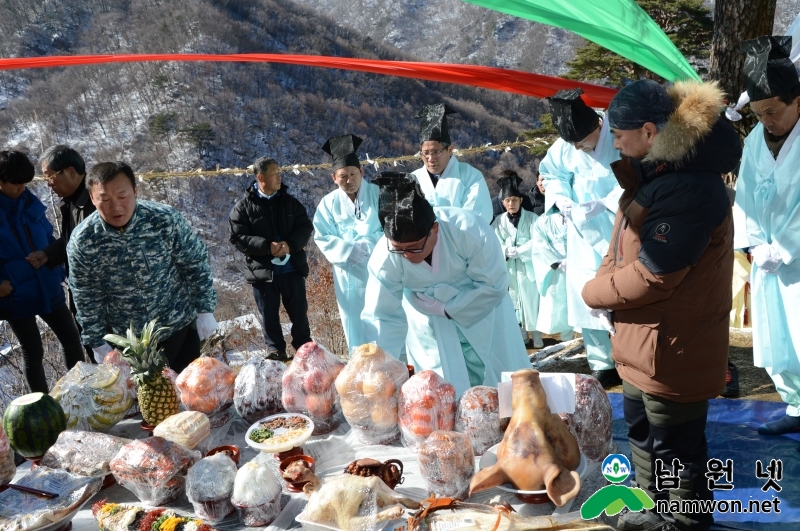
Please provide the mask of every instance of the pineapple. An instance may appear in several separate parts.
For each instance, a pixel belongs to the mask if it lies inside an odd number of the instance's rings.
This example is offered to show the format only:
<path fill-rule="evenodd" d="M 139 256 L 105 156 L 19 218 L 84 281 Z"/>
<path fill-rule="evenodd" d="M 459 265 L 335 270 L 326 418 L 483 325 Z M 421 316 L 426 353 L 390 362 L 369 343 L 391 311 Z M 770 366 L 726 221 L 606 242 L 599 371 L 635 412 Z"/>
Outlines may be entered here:
<path fill-rule="evenodd" d="M 138 387 L 138 397 L 141 413 L 146 424 L 154 427 L 166 418 L 179 412 L 179 400 L 175 389 L 171 381 L 163 372 L 166 365 L 166 359 L 157 347 L 160 334 L 169 329 L 162 327 L 154 331 L 157 321 L 153 320 L 143 326 L 140 338 L 136 336 L 133 325 L 127 330 L 127 337 L 111 334 L 106 335 L 103 339 L 124 349 L 120 355 L 131 365 L 131 378 Z"/>

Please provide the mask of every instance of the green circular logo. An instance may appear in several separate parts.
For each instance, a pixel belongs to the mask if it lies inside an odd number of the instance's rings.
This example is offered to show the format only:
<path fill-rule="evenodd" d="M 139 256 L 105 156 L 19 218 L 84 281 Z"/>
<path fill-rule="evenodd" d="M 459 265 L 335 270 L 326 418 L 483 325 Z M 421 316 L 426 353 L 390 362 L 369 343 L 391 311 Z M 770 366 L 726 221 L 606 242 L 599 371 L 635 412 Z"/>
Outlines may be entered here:
<path fill-rule="evenodd" d="M 630 463 L 627 457 L 622 454 L 609 454 L 604 460 L 602 464 L 602 472 L 604 476 L 609 482 L 616 483 L 621 483 L 630 475 L 631 471 Z"/>

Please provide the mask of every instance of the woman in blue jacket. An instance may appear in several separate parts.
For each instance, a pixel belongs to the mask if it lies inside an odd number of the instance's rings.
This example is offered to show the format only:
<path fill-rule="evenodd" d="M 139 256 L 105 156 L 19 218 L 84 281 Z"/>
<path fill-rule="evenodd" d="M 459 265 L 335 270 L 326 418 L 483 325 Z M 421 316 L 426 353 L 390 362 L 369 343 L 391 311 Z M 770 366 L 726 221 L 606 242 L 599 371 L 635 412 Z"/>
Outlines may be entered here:
<path fill-rule="evenodd" d="M 44 267 L 30 254 L 43 249 L 54 240 L 52 226 L 45 216 L 46 208 L 26 186 L 34 177 L 34 167 L 26 155 L 18 151 L 0 151 L 0 319 L 8 321 L 21 346 L 26 379 L 32 392 L 48 392 L 43 363 L 43 347 L 36 319 L 38 314 L 53 331 L 61 343 L 66 367 L 71 368 L 79 361 L 84 361 L 83 349 L 75 322 L 66 304 L 64 291 L 61 284 L 65 277 L 64 266 Z"/>

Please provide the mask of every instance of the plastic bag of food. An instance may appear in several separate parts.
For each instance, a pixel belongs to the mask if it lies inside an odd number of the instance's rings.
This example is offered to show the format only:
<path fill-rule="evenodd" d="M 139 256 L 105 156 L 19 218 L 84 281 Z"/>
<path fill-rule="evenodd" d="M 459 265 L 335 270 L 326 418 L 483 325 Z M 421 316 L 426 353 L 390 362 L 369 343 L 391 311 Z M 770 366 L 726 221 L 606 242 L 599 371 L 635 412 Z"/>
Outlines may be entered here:
<path fill-rule="evenodd" d="M 343 419 L 338 394 L 334 385 L 334 381 L 344 367 L 344 363 L 331 353 L 314 342 L 310 342 L 298 348 L 293 361 L 284 374 L 282 380 L 282 403 L 287 412 L 305 414 L 313 420 L 315 427 L 312 435 L 326 434 L 336 429 Z"/>
<path fill-rule="evenodd" d="M 101 478 L 93 478 L 72 474 L 64 470 L 36 467 L 18 480 L 14 484 L 54 493 L 58 496 L 52 499 L 9 488 L 0 492 L 0 531 L 30 531 L 41 530 L 46 527 L 52 530 L 63 526 L 54 523 L 69 518 L 100 490 L 102 483 Z"/>
<path fill-rule="evenodd" d="M 0 486 L 8 483 L 15 477 L 16 469 L 14 458 L 14 453 L 10 446 L 9 442 L 1 425 L 0 428 Z"/>
<path fill-rule="evenodd" d="M 233 370 L 224 363 L 214 358 L 208 357 L 202 357 L 195 360 L 186 367 L 177 378 L 176 383 L 181 392 L 181 401 L 187 410 L 198 411 L 204 413 L 210 417 L 233 404 L 234 387 L 236 376 Z"/>
<path fill-rule="evenodd" d="M 209 437 L 211 428 L 208 417 L 203 413 L 195 411 L 184 411 L 168 417 L 152 430 L 154 436 L 162 437 L 168 440 L 179 444 L 191 450 L 195 449 L 199 444 Z"/>
<path fill-rule="evenodd" d="M 235 408 L 241 417 L 250 424 L 271 415 L 283 412 L 282 395 L 282 378 L 287 368 L 283 363 L 273 360 L 268 360 L 257 356 L 251 358 L 243 364 L 235 380 L 234 401 Z"/>
<path fill-rule="evenodd" d="M 104 358 L 103 363 L 113 365 L 120 370 L 134 399 L 133 405 L 126 414 L 126 418 L 136 415 L 140 412 L 138 400 L 138 391 L 135 382 L 130 378 L 131 370 L 131 365 L 124 359 L 119 351 L 115 349 L 108 353 Z"/>
<path fill-rule="evenodd" d="M 143 440 L 136 440 L 122 447 L 110 463 L 110 469 L 118 483 L 132 492 L 146 505 L 157 506 L 166 504 L 176 499 L 184 490 L 187 470 L 202 457 L 199 452 L 191 451 L 178 444 L 159 437 L 151 437 Z"/>
<path fill-rule="evenodd" d="M 468 435 L 451 431 L 434 431 L 419 447 L 419 461 L 420 471 L 426 481 L 429 491 L 439 497 L 449 497 L 464 500 L 468 495 L 470 481 L 474 473 L 474 455 L 472 445 Z"/>
<path fill-rule="evenodd" d="M 138 412 L 137 390 L 135 384 L 130 376 L 131 372 L 131 366 L 122 356 L 118 350 L 112 350 L 111 352 L 107 353 L 103 360 L 103 363 L 112 365 L 116 367 L 120 370 L 130 392 L 134 399 L 134 403 L 131 409 L 127 414 L 129 415 Z"/>
<path fill-rule="evenodd" d="M 59 435 L 55 444 L 50 447 L 42 459 L 41 465 L 47 467 L 55 469 L 62 469 L 75 474 L 93 477 L 101 477 L 111 473 L 109 463 L 124 445 L 130 443 L 132 440 L 101 433 L 82 431 L 63 431 Z"/>
<path fill-rule="evenodd" d="M 236 510 L 231 503 L 231 496 L 237 471 L 235 463 L 226 454 L 218 453 L 200 460 L 189 469 L 186 479 L 186 496 L 193 505 L 195 513 L 202 519 L 212 522 L 219 522 Z"/>
<path fill-rule="evenodd" d="M 576 374 L 576 405 L 574 414 L 560 413 L 559 415 L 565 422 L 578 443 L 580 449 L 589 463 L 602 461 L 612 450 L 613 411 L 608 396 L 599 381 L 591 375 Z"/>
<path fill-rule="evenodd" d="M 107 431 L 123 419 L 133 404 L 134 399 L 120 370 L 112 364 L 92 364 L 79 362 L 57 382 L 50 394 L 54 398 L 59 402 L 67 418 L 67 430 Z"/>
<path fill-rule="evenodd" d="M 400 388 L 408 379 L 408 369 L 406 365 L 388 355 L 374 343 L 358 346 L 353 352 L 351 359 L 335 380 L 336 389 L 339 395 L 344 416 L 360 441 L 365 444 L 388 444 L 398 439 L 400 433 L 397 424 L 397 407 Z"/>
<path fill-rule="evenodd" d="M 455 391 L 453 386 L 431 370 L 426 370 L 414 375 L 401 387 L 398 406 L 398 418 L 403 445 L 416 452 L 421 444 L 435 430 L 453 431 L 455 421 Z"/>
<path fill-rule="evenodd" d="M 501 419 L 499 415 L 499 397 L 497 388 L 485 386 L 476 386 L 466 390 L 459 400 L 456 412 L 455 431 L 466 434 L 470 437 L 475 455 L 479 456 L 484 454 L 488 449 L 501 441 L 509 422 L 509 418 Z"/>
<path fill-rule="evenodd" d="M 281 501 L 282 486 L 267 464 L 258 459 L 254 459 L 243 466 L 236 474 L 231 502 L 238 512 L 240 522 L 246 526 L 256 527 L 267 526 L 277 517 L 281 510 Z"/>
<path fill-rule="evenodd" d="M 416 509 L 420 506 L 418 502 L 392 490 L 377 476 L 364 477 L 347 474 L 326 477 L 318 487 L 312 492 L 304 509 L 296 518 L 298 522 L 313 529 L 321 529 L 313 524 L 344 531 L 378 531 L 386 527 L 386 522 L 403 517 L 405 508 Z"/>

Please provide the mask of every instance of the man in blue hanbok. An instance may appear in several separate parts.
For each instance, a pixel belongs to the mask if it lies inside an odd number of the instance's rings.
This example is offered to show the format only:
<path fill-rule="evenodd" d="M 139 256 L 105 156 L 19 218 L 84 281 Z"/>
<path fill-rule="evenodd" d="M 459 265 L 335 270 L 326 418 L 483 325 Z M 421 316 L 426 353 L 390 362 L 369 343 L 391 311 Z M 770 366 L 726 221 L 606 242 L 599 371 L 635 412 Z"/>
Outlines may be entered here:
<path fill-rule="evenodd" d="M 736 208 L 734 248 L 749 248 L 753 261 L 751 276 L 752 290 L 751 298 L 754 358 L 755 365 L 766 369 L 782 399 L 787 403 L 786 415 L 775 421 L 761 425 L 758 430 L 763 435 L 775 435 L 800 430 L 800 330 L 798 323 L 800 307 L 800 219 L 800 80 L 790 57 L 791 37 L 765 37 L 744 42 L 746 87 L 750 100 L 750 107 L 760 121 L 746 139 L 736 189 Z"/>
<path fill-rule="evenodd" d="M 566 276 L 569 325 L 581 332 L 592 373 L 605 388 L 622 383 L 611 358 L 611 344 L 608 331 L 600 319 L 592 315 L 581 297 L 581 292 L 585 284 L 594 277 L 603 257 L 608 249 L 621 190 L 609 165 L 620 158 L 619 151 L 614 148 L 613 136 L 603 115 L 588 107 L 580 96 L 582 89 L 557 92 L 550 100 L 553 122 L 561 137 L 549 149 L 539 168 L 547 190 L 545 198 L 545 212 L 555 205 L 567 219 L 567 247 Z"/>
<path fill-rule="evenodd" d="M 368 264 L 367 298 L 362 316 L 366 326 L 368 341 L 374 341 L 391 355 L 402 359 L 404 354 L 417 371 L 432 370 L 454 385 L 458 396 L 471 386 L 483 384 L 496 387 L 502 371 L 515 371 L 530 366 L 517 323 L 514 306 L 508 292 L 508 276 L 502 251 L 496 236 L 487 222 L 466 209 L 430 206 L 412 175 L 386 172 L 373 182 L 379 186 L 379 219 L 386 235 L 377 244 Z"/>
<path fill-rule="evenodd" d="M 356 152 L 363 139 L 349 134 L 329 138 L 322 149 L 333 157 L 332 178 L 338 188 L 324 197 L 319 204 L 313 219 L 315 231 L 314 240 L 320 250 L 332 265 L 335 291 L 343 328 L 349 351 L 367 342 L 361 315 L 364 305 L 367 276 L 367 262 L 377 241 L 383 234 L 377 215 L 378 187 L 363 181 L 364 172 Z"/>
<path fill-rule="evenodd" d="M 499 240 L 506 260 L 506 267 L 509 277 L 509 292 L 512 298 L 526 348 L 543 348 L 541 332 L 537 331 L 537 322 L 539 311 L 539 295 L 532 260 L 532 228 L 538 216 L 522 208 L 522 195 L 517 186 L 517 181 L 513 175 L 500 178 L 497 182 L 500 188 L 499 195 L 506 212 L 496 217 L 492 225 Z M 532 332 L 532 342 L 528 337 L 528 332 Z"/>
<path fill-rule="evenodd" d="M 569 324 L 568 316 L 565 267 L 567 251 L 567 220 L 555 205 L 536 220 L 532 229 L 532 262 L 540 295 L 537 328 L 540 332 L 548 334 L 559 334 L 563 342 L 572 338 L 572 328 Z M 546 193 L 541 175 L 536 185 L 544 199 Z"/>
<path fill-rule="evenodd" d="M 446 206 L 463 208 L 471 211 L 483 218 L 489 224 L 493 217 L 493 209 L 488 187 L 481 172 L 467 163 L 458 161 L 454 155 L 446 115 L 456 113 L 444 104 L 425 105 L 416 117 L 421 118 L 420 143 L 420 153 L 425 165 L 413 172 L 425 197 L 432 206 Z"/>

